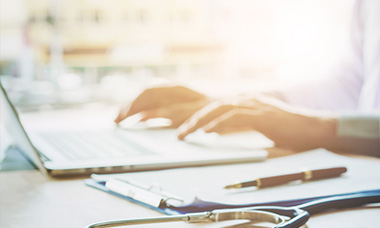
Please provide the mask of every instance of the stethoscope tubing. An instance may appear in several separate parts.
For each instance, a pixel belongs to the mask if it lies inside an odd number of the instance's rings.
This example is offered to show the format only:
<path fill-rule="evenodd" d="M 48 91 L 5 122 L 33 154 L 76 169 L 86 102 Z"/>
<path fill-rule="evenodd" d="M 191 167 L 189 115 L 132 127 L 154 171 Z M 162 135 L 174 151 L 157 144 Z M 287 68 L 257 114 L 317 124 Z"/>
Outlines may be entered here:
<path fill-rule="evenodd" d="M 275 214 L 279 217 L 289 217 L 287 221 L 274 225 L 273 228 L 299 228 L 306 224 L 311 215 L 330 210 L 332 210 L 357 207 L 372 203 L 376 203 L 380 202 L 380 190 L 369 191 L 344 194 L 321 198 L 297 205 L 289 207 L 287 206 L 275 206 L 269 205 L 240 208 L 241 212 L 248 211 L 262 211 Z M 170 216 L 151 218 L 129 219 L 125 220 L 101 222 L 88 226 L 88 228 L 105 227 L 111 227 L 123 225 L 130 225 L 179 221 L 190 221 L 192 216 L 196 216 L 196 218 L 201 220 L 213 213 L 221 213 L 217 209 L 215 212 L 211 211 L 201 213 L 176 215 Z M 239 209 L 231 209 L 236 213 Z M 230 209 L 223 209 L 226 210 L 232 210 Z"/>
<path fill-rule="evenodd" d="M 358 194 L 366 195 L 373 194 L 380 194 L 380 189 L 376 189 L 374 190 L 369 190 L 357 192 L 344 193 L 327 196 L 322 196 L 314 197 L 299 199 L 288 200 L 259 203 L 249 204 L 251 205 L 243 204 L 224 204 L 205 201 L 197 199 L 191 204 L 180 206 L 164 205 L 167 209 L 178 212 L 182 214 L 206 211 L 213 211 L 211 210 L 230 208 L 230 209 L 237 208 L 247 208 L 259 206 L 259 207 L 264 206 L 272 206 L 293 207 L 298 206 L 307 203 L 316 201 L 320 199 L 324 199 L 334 197 L 346 196 L 350 196 Z"/>
<path fill-rule="evenodd" d="M 337 196 L 320 199 L 305 203 L 297 206 L 297 208 L 308 211 L 312 215 L 323 212 L 328 210 L 339 209 L 352 208 L 361 206 L 372 203 L 376 203 L 380 202 L 380 192 L 374 192 L 372 193 L 357 193 L 341 196 Z"/>
<path fill-rule="evenodd" d="M 312 201 L 295 206 L 291 207 L 275 206 L 260 206 L 244 208 L 250 210 L 261 210 L 266 211 L 284 216 L 291 218 L 287 222 L 283 224 L 276 225 L 272 228 L 295 228 L 303 226 L 307 222 L 311 215 L 317 214 L 326 211 L 339 209 L 352 208 L 361 206 L 372 203 L 376 203 L 380 202 L 380 191 L 372 191 L 370 192 L 366 192 L 346 194 L 339 196 L 333 196 Z"/>

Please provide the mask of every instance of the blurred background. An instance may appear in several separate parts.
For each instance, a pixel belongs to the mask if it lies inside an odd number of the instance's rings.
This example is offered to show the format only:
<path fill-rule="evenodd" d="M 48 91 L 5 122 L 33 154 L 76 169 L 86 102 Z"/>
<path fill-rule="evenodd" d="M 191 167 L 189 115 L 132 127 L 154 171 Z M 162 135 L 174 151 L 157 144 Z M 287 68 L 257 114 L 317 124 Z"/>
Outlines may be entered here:
<path fill-rule="evenodd" d="M 98 102 L 112 104 L 118 104 L 133 97 L 144 88 L 164 83 L 183 84 L 215 96 L 262 90 L 271 87 L 291 85 L 300 81 L 320 77 L 336 59 L 336 54 L 348 36 L 353 0 L 64 0 L 0 0 L 0 77 L 14 103 L 22 110 L 34 110 L 73 107 Z"/>

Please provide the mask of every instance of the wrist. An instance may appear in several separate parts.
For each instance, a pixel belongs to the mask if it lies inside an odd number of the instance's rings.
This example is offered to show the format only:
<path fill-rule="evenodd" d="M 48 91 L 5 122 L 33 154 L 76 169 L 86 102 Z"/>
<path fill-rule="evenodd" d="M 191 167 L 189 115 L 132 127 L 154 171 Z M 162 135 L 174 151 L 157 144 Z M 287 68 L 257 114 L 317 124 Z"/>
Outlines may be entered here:
<path fill-rule="evenodd" d="M 338 140 L 338 136 L 337 132 L 338 126 L 338 118 L 336 117 L 319 117 L 318 120 L 318 126 L 315 137 L 316 145 L 319 145 L 319 147 L 323 147 L 328 149 L 332 149 L 336 147 Z"/>

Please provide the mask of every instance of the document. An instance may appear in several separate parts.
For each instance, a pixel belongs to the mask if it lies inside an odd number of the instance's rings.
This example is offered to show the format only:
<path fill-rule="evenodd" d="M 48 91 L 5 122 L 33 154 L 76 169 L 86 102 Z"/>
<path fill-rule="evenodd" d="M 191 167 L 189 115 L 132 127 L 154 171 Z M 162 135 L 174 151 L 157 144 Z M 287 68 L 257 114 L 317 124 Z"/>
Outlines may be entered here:
<path fill-rule="evenodd" d="M 116 178 L 128 182 L 139 183 L 147 189 L 154 191 L 162 191 L 182 199 L 182 205 L 191 204 L 195 198 L 204 201 L 223 204 L 242 204 L 240 205 L 314 197 L 370 190 L 380 189 L 380 160 L 375 158 L 356 158 L 339 155 L 328 151 L 324 149 L 319 149 L 301 153 L 285 157 L 271 159 L 261 163 L 253 163 L 204 167 L 184 168 L 156 171 L 107 175 L 94 175 L 93 180 L 106 182 Z M 258 189 L 255 187 L 251 187 L 239 189 L 223 189 L 226 185 L 243 181 L 252 180 L 257 178 L 297 172 L 305 170 L 336 167 L 341 166 L 347 167 L 348 171 L 341 176 L 332 178 L 305 182 L 296 182 L 268 188 Z"/>

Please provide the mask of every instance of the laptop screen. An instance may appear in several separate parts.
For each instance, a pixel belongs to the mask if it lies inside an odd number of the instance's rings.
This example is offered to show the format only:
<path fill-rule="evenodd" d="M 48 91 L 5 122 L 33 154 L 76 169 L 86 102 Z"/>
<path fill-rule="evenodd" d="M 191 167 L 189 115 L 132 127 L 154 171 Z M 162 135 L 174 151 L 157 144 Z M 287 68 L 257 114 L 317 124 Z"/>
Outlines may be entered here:
<path fill-rule="evenodd" d="M 32 144 L 23 127 L 18 116 L 17 112 L 15 108 L 10 101 L 5 90 L 0 81 L 0 122 L 6 129 L 8 133 L 12 136 L 15 141 L 20 147 L 25 154 L 34 164 L 38 168 L 44 173 L 46 173 L 46 170 L 39 156 L 37 151 Z"/>

